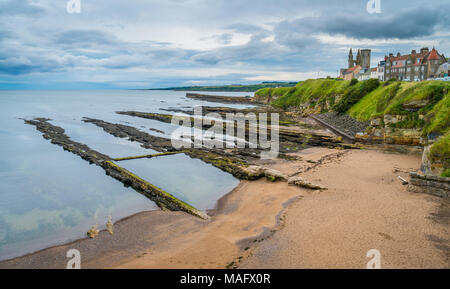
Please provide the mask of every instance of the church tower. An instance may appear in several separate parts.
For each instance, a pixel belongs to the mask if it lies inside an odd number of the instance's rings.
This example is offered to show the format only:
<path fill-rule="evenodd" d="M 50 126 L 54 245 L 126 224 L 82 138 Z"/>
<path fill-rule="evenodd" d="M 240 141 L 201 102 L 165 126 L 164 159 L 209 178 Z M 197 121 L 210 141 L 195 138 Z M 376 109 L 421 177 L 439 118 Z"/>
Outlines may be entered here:
<path fill-rule="evenodd" d="M 365 69 L 369 69 L 371 64 L 371 50 L 369 49 L 362 49 L 361 52 L 361 63 L 360 65 Z"/>
<path fill-rule="evenodd" d="M 354 67 L 354 60 L 352 50 L 352 48 L 350 48 L 350 50 L 348 58 L 348 68 L 350 68 Z"/>
<path fill-rule="evenodd" d="M 362 57 L 360 49 L 358 49 L 358 51 L 356 59 L 356 65 L 362 66 Z"/>

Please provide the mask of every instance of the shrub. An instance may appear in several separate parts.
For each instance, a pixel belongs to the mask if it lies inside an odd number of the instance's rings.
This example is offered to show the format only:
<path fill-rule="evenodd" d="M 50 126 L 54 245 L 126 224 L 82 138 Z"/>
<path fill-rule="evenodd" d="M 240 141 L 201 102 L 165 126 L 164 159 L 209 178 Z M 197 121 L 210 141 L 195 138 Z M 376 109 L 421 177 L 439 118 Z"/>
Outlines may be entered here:
<path fill-rule="evenodd" d="M 443 168 L 444 173 L 448 173 L 449 168 L 450 170 L 450 132 L 447 132 L 447 133 L 436 141 L 430 148 L 430 153 L 429 157 L 431 162 L 434 163 L 441 163 Z"/>
<path fill-rule="evenodd" d="M 357 84 L 358 83 L 358 79 L 354 78 L 353 78 L 350 82 L 349 86 L 352 86 Z"/>
<path fill-rule="evenodd" d="M 385 85 L 385 87 L 390 85 L 391 84 L 398 81 L 396 80 L 398 79 L 392 78 L 390 79 L 383 84 L 384 87 Z"/>
<path fill-rule="evenodd" d="M 343 96 L 338 103 L 334 106 L 334 110 L 341 114 L 347 111 L 367 94 L 376 89 L 380 84 L 378 79 L 368 79 L 370 80 L 360 82 L 354 85 L 349 87 Z"/>

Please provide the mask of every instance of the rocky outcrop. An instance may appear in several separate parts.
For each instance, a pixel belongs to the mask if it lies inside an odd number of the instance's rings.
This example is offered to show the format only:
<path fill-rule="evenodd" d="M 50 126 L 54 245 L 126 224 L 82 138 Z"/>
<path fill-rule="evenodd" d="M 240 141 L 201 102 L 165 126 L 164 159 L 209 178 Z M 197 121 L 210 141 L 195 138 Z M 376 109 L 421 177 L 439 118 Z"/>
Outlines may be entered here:
<path fill-rule="evenodd" d="M 375 118 L 370 121 L 370 126 L 367 127 L 364 132 L 357 133 L 355 137 L 355 141 L 363 143 L 379 144 L 381 143 L 398 145 L 419 146 L 423 146 L 423 141 L 421 129 L 416 129 L 398 128 L 394 125 L 408 118 L 406 115 L 391 115 L 387 114 L 382 117 Z"/>
<path fill-rule="evenodd" d="M 273 181 L 287 181 L 288 177 L 288 176 L 277 170 L 268 168 L 262 166 L 258 166 L 253 165 L 249 166 L 244 169 L 248 176 L 250 176 L 253 178 L 257 179 L 262 177 L 266 177 L 268 180 Z"/>
<path fill-rule="evenodd" d="M 155 202 L 160 208 L 167 209 L 173 211 L 183 211 L 199 217 L 203 219 L 208 219 L 207 214 L 178 199 L 167 192 L 153 185 L 137 176 L 125 169 L 117 165 L 110 161 L 105 161 L 102 165 L 108 175 L 120 181 L 126 185 L 131 187 Z"/>
<path fill-rule="evenodd" d="M 84 144 L 72 141 L 65 133 L 64 129 L 49 123 L 49 119 L 42 118 L 38 118 L 33 120 L 25 120 L 26 124 L 34 125 L 42 133 L 44 138 L 49 140 L 54 144 L 63 147 L 63 149 L 79 156 L 84 159 L 101 167 L 105 170 L 106 174 L 120 181 L 125 185 L 134 188 L 137 192 L 141 193 L 156 203 L 161 208 L 176 211 L 183 211 L 193 215 L 205 219 L 209 218 L 206 214 L 200 211 L 159 188 L 142 179 L 123 168 L 112 162 L 110 157 L 93 150 Z M 124 131 L 117 129 L 105 122 L 91 120 L 95 123 L 103 126 L 105 130 L 118 136 L 124 137 Z M 164 149 L 167 144 L 161 140 L 160 144 Z M 146 139 L 146 136 L 138 134 L 137 137 Z M 93 237 L 96 237 L 95 230 L 91 232 Z"/>
<path fill-rule="evenodd" d="M 450 178 L 435 176 L 428 175 L 424 175 L 412 172 L 410 175 L 410 181 L 408 187 L 408 191 L 416 193 L 425 193 L 441 197 L 446 198 L 450 197 Z"/>
<path fill-rule="evenodd" d="M 65 130 L 61 127 L 55 126 L 49 123 L 50 119 L 42 118 L 37 118 L 32 120 L 24 120 L 25 124 L 34 125 L 39 132 L 43 133 L 43 138 L 51 141 L 51 143 L 62 147 L 63 149 L 79 156 L 90 163 L 93 163 L 100 166 L 102 162 L 112 159 L 106 155 L 91 149 L 91 148 L 84 144 L 77 142 L 73 141 L 65 134 Z"/>
<path fill-rule="evenodd" d="M 292 152 L 300 149 L 304 149 L 306 145 L 315 146 L 338 147 L 351 149 L 355 147 L 345 144 L 333 134 L 324 130 L 319 130 L 299 127 L 279 126 L 278 131 L 280 143 L 280 151 L 284 153 Z M 171 123 L 173 115 L 132 111 L 120 111 L 119 114 L 155 120 L 167 123 Z M 94 123 L 102 127 L 107 131 L 112 133 L 116 136 L 121 137 L 122 133 L 114 131 L 120 129 L 125 130 L 126 126 L 111 124 L 117 128 L 112 127 L 99 120 L 86 119 L 83 121 Z M 267 126 L 259 124 L 257 128 L 253 127 L 256 130 L 260 130 L 267 127 L 267 133 L 271 135 L 271 126 L 269 122 Z M 208 130 L 216 123 L 214 122 L 210 124 L 201 123 L 202 130 Z M 127 133 L 142 135 L 141 133 L 133 132 L 133 130 L 138 130 L 132 127 L 126 129 Z M 190 116 L 186 116 L 186 120 L 191 122 L 192 127 L 194 124 L 194 117 Z M 250 126 L 246 125 L 245 130 L 245 134 L 248 139 Z M 224 122 L 222 122 L 224 135 L 228 133 Z M 250 110 L 234 110 L 235 113 L 238 112 L 246 113 Z M 234 122 L 235 131 L 238 126 L 238 122 Z M 213 112 L 214 108 L 209 111 Z M 153 137 L 153 140 L 158 137 Z"/>

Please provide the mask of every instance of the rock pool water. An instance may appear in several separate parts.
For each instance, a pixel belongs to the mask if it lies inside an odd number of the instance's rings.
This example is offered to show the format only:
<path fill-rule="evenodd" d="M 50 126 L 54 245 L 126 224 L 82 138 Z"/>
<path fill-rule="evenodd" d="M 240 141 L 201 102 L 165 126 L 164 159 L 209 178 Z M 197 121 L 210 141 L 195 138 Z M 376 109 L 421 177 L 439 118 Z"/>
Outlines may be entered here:
<path fill-rule="evenodd" d="M 185 92 L 167 91 L 0 91 L 0 260 L 8 259 L 47 247 L 83 237 L 88 229 L 97 223 L 103 228 L 109 215 L 115 220 L 143 211 L 158 209 L 154 203 L 133 190 L 125 187 L 119 182 L 105 175 L 104 171 L 42 138 L 42 134 L 19 118 L 49 117 L 53 124 L 63 127 L 73 140 L 84 143 L 96 150 L 114 157 L 121 157 L 154 153 L 154 151 L 141 148 L 138 144 L 111 136 L 98 127 L 81 121 L 82 117 L 90 117 L 112 122 L 121 122 L 135 127 L 151 134 L 163 135 L 150 129 L 162 130 L 168 136 L 175 128 L 168 124 L 150 120 L 115 114 L 115 111 L 126 110 L 157 112 L 162 108 L 179 107 L 186 108 L 202 104 L 210 106 L 225 106 L 218 103 L 208 103 L 185 98 Z M 133 171 L 145 179 L 200 209 L 212 209 L 219 198 L 234 188 L 239 183 L 235 178 L 209 165 L 182 155 L 176 155 L 153 159 L 144 159 L 120 162 L 121 166 Z M 248 93 L 217 93 L 227 95 L 248 95 Z M 242 105 L 226 105 L 234 107 L 245 107 Z"/>

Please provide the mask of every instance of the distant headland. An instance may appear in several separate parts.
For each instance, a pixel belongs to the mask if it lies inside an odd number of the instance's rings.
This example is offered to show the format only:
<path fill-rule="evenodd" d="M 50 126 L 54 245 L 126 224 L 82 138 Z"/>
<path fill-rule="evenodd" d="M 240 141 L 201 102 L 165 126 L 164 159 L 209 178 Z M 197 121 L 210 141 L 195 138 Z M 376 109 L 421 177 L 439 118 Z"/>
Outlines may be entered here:
<path fill-rule="evenodd" d="M 165 90 L 186 91 L 218 91 L 225 92 L 223 91 L 230 92 L 254 92 L 260 89 L 267 88 L 289 87 L 293 87 L 299 82 L 277 82 L 264 82 L 257 84 L 251 84 L 247 85 L 237 84 L 217 86 L 193 86 L 177 87 L 161 88 L 143 89 L 146 90 Z"/>

